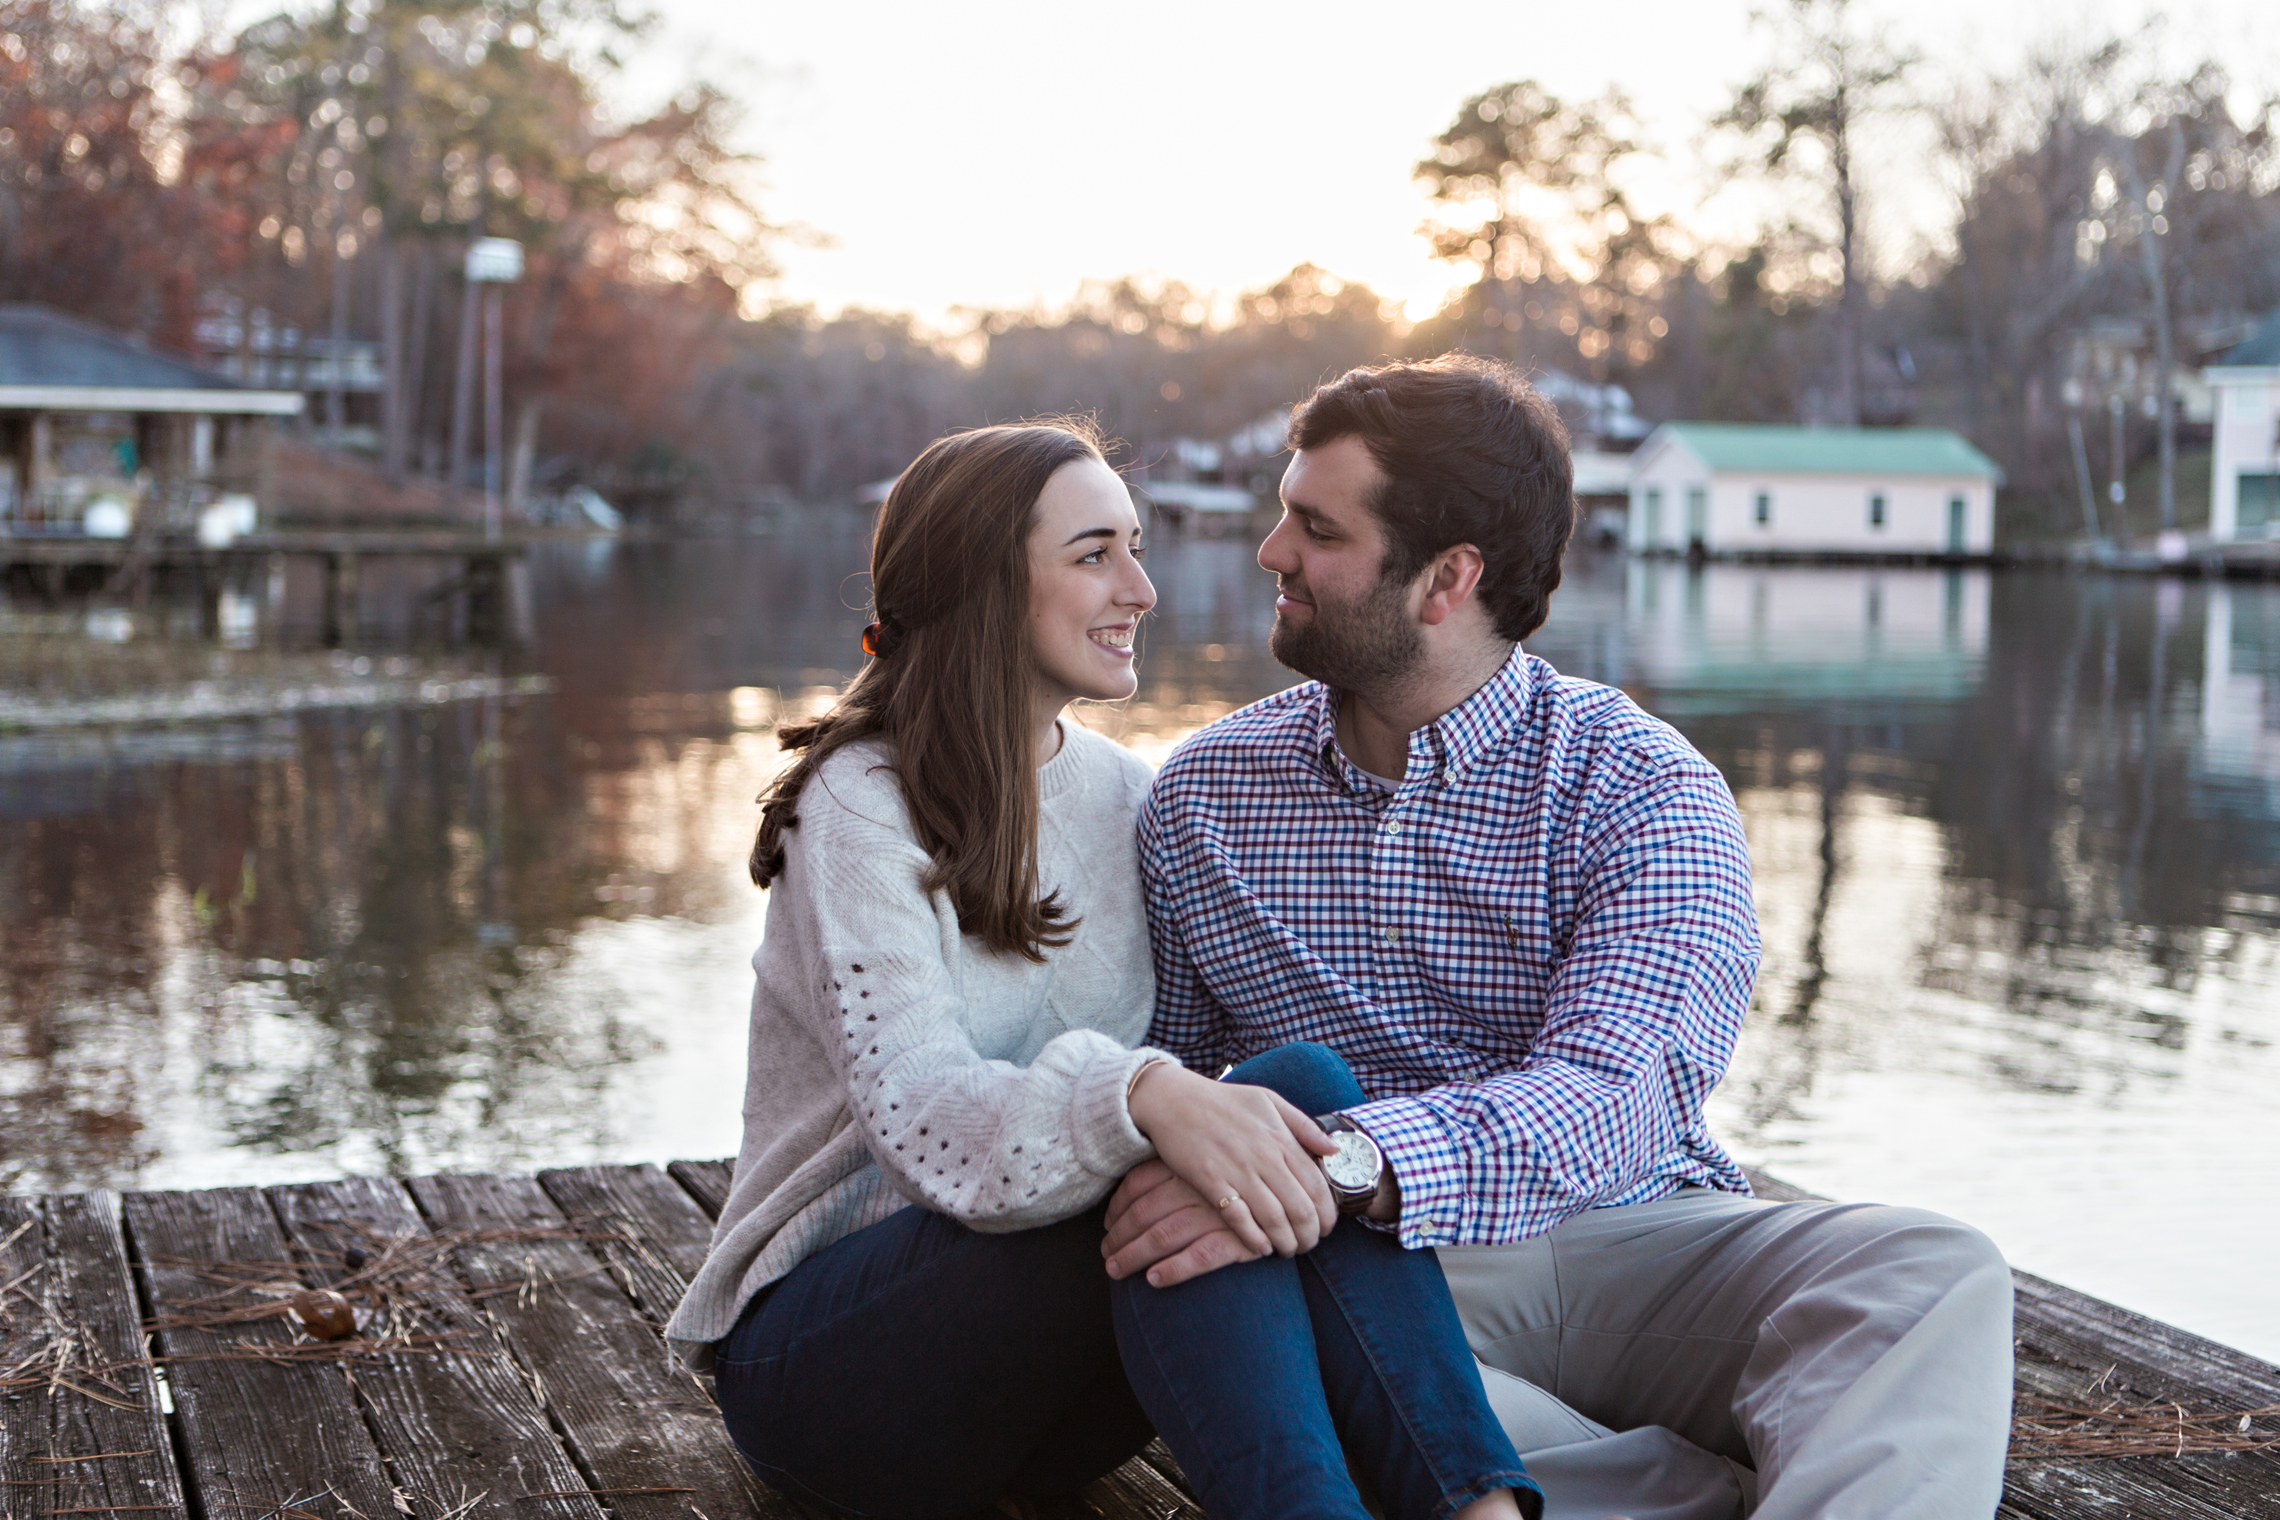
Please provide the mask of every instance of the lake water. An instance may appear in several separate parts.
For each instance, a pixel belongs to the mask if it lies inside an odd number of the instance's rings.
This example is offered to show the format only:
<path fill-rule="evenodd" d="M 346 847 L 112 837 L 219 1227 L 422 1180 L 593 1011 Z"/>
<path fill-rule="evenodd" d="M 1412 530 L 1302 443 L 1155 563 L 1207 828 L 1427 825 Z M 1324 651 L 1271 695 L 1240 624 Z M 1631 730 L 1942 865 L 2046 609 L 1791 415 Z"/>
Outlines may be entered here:
<path fill-rule="evenodd" d="M 530 565 L 526 643 L 501 655 L 421 649 L 415 586 L 375 591 L 403 616 L 366 618 L 373 645 L 333 654 L 291 647 L 308 588 L 264 586 L 224 607 L 224 648 L 156 614 L 83 616 L 16 602 L 1 618 L 0 799 L 0 1186 L 173 1187 L 731 1154 L 737 1141 L 749 965 L 765 902 L 743 876 L 756 796 L 777 763 L 772 722 L 820 701 L 857 663 L 862 538 L 830 523 L 732 543 L 564 546 Z M 2280 1071 L 2280 587 L 2011 573 L 1708 566 L 1579 556 L 1533 649 L 1569 673 L 1618 685 L 1687 733 L 1730 778 L 1749 829 L 1767 950 L 1754 1010 L 1712 1119 L 1737 1155 L 1829 1195 L 1931 1205 L 1985 1227 L 2020 1266 L 2280 1360 L 2280 1299 L 2271 1293 Z M 1162 603 L 1146 632 L 1140 697 L 1087 719 L 1156 758 L 1195 727 L 1293 680 L 1264 653 L 1273 596 L 1246 543 L 1192 540 L 1151 551 Z"/>

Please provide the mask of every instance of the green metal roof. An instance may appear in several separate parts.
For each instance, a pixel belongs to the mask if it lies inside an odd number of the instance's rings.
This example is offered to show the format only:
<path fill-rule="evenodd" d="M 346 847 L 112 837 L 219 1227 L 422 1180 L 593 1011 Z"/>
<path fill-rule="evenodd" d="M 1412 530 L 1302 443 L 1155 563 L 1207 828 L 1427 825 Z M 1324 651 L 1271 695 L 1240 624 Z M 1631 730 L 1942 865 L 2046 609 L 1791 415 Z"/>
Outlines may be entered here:
<path fill-rule="evenodd" d="M 1852 428 L 1710 423 L 1666 423 L 1642 447 L 1642 454 L 1667 438 L 1683 444 L 1716 471 L 1776 473 L 1847 473 L 1877 475 L 1977 475 L 2000 479 L 2000 467 L 1954 431 L 1935 428 Z"/>

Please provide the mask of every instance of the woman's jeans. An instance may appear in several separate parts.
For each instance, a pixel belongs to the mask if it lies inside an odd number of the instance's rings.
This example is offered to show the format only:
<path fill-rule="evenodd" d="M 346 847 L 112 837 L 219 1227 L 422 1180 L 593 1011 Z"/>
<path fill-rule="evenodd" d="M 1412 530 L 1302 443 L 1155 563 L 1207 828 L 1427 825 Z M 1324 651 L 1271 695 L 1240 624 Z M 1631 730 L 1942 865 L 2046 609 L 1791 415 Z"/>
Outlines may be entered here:
<path fill-rule="evenodd" d="M 1430 1252 L 1405 1250 L 1389 1235 L 1346 1218 L 1311 1251 L 1294 1258 L 1271 1256 L 1217 1270 L 1171 1288 L 1152 1288 L 1137 1274 L 1111 1289 L 1118 1343 L 1133 1388 L 1214 1520 L 1363 1518 L 1356 1478 L 1367 1484 L 1390 1520 L 1434 1520 L 1499 1488 L 1512 1488 L 1524 1515 L 1540 1514 L 1542 1498 L 1492 1412 L 1438 1262 Z M 1365 1098 L 1343 1061 L 1323 1045 L 1296 1042 L 1237 1065 L 1225 1079 L 1268 1087 L 1311 1116 L 1353 1106 Z"/>
<path fill-rule="evenodd" d="M 1307 1256 L 1237 1264 L 1167 1290 L 1107 1279 L 1101 1258 L 1102 1210 L 1017 1234 L 981 1234 L 914 1206 L 821 1250 L 756 1299 L 716 1350 L 717 1393 L 733 1439 L 761 1477 L 788 1493 L 859 1515 L 934 1520 L 978 1510 L 1002 1493 L 1044 1496 L 1070 1492 L 1117 1467 L 1147 1441 L 1151 1415 L 1216 1520 L 1362 1520 L 1366 1513 L 1346 1459 L 1394 1520 L 1437 1520 L 1470 1499 L 1509 1486 L 1531 1516 L 1541 1501 L 1494 1417 L 1435 1259 L 1346 1219 Z M 1362 1096 L 1341 1060 L 1321 1045 L 1281 1047 L 1236 1068 L 1228 1079 L 1270 1087 L 1312 1115 L 1355 1104 Z"/>
<path fill-rule="evenodd" d="M 1123 1464 L 1152 1434 L 1118 1364 L 1101 1251 L 1102 1209 L 1016 1234 L 983 1234 L 913 1205 L 818 1252 L 756 1298 L 716 1349 L 716 1392 L 733 1440 L 761 1478 L 786 1493 L 856 1515 L 932 1520 L 981 1510 L 1002 1493 L 1042 1496 L 1069 1493 Z"/>

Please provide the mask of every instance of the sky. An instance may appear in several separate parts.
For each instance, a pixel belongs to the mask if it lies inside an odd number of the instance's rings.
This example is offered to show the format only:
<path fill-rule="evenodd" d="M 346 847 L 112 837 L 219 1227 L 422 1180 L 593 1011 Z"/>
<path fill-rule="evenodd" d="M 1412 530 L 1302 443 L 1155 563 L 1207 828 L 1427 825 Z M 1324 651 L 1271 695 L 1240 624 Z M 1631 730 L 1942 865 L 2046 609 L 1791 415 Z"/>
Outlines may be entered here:
<path fill-rule="evenodd" d="M 1454 279 L 1415 234 L 1426 208 L 1410 170 L 1469 94 L 1531 76 L 1562 98 L 1583 98 L 1620 84 L 1668 153 L 1642 170 L 1641 195 L 1717 231 L 1748 214 L 1732 197 L 1703 206 L 1708 178 L 1704 125 L 1766 54 L 1768 35 L 1751 23 L 1751 0 L 1635 0 L 1590 5 L 1529 0 L 1412 0 L 1406 5 L 1199 0 L 1077 5 L 1021 0 L 947 6 L 936 0 L 878 0 L 846 5 L 655 0 L 663 23 L 620 86 L 629 107 L 701 73 L 747 104 L 743 145 L 761 154 L 767 213 L 814 235 L 784 248 L 772 300 L 914 313 L 950 327 L 957 307 L 1057 305 L 1089 277 L 1166 276 L 1221 295 L 1260 285 L 1309 260 L 1427 313 Z M 1864 9 L 1928 59 L 1918 85 L 1928 93 L 2013 62 L 2038 41 L 2154 22 L 2169 53 L 2222 57 L 2244 84 L 2280 92 L 2280 5 L 2268 0 L 2197 0 L 2163 7 L 2138 0 L 1864 0 Z M 1888 262 L 1938 237 L 1945 200 L 1922 143 L 1888 132 L 1872 164 L 1871 231 Z"/>

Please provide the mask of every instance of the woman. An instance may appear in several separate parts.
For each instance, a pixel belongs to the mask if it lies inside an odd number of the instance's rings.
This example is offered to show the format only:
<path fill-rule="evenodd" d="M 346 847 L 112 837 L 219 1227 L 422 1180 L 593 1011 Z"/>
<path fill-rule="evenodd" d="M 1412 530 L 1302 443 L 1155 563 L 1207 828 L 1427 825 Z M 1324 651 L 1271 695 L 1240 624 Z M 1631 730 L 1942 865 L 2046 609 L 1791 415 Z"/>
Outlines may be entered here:
<path fill-rule="evenodd" d="M 1396 1262 L 1392 1286 L 1356 1277 L 1344 1315 L 1384 1314 L 1406 1342 L 1428 1327 L 1433 1363 L 1387 1376 L 1334 1324 L 1317 1370 L 1292 1363 L 1294 1327 L 1318 1307 L 1271 1267 L 1323 1245 L 1337 1210 L 1315 1157 L 1337 1150 L 1306 1115 L 1263 1085 L 1208 1080 L 1143 1047 L 1153 989 L 1133 830 L 1150 772 L 1137 757 L 1063 719 L 1069 702 L 1131 695 L 1134 634 L 1156 595 L 1139 565 L 1140 529 L 1129 495 L 1085 427 L 1058 423 L 958 433 L 926 449 L 889 493 L 873 544 L 871 660 L 828 714 L 781 736 L 801 756 L 766 796 L 751 871 L 772 893 L 753 1006 L 744 1142 L 709 1254 L 667 1331 L 693 1365 L 711 1365 L 730 1432 L 758 1472 L 777 1487 L 850 1513 L 920 1520 L 974 1511 L 1000 1494 L 1062 1495 L 1115 1468 L 1148 1439 L 1151 1412 L 1180 1415 L 1174 1449 L 1208 1493 L 1217 1477 L 1274 1491 L 1229 1499 L 1220 1518 L 1364 1513 L 1340 1454 L 1340 1433 L 1362 1446 L 1365 1472 L 1401 1520 L 1501 1520 L 1535 1495 L 1492 1418 L 1433 1263 Z M 1254 1255 L 1211 1297 L 1120 1284 L 1116 1311 L 1101 1254 L 1101 1202 L 1123 1174 L 1152 1155 L 1215 1200 Z M 1117 1349 L 1144 1327 L 1157 1346 L 1207 1337 L 1230 1353 L 1225 1365 L 1172 1367 L 1154 1354 L 1137 1398 Z M 1260 1059 L 1303 1096 L 1331 1091 L 1344 1070 L 1327 1051 L 1292 1047 Z M 1242 1370 L 1245 1359 L 1297 1383 L 1298 1417 Z M 1436 1428 L 1427 1450 L 1400 1431 L 1422 1419 Z"/>

